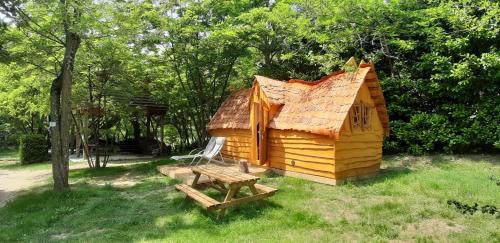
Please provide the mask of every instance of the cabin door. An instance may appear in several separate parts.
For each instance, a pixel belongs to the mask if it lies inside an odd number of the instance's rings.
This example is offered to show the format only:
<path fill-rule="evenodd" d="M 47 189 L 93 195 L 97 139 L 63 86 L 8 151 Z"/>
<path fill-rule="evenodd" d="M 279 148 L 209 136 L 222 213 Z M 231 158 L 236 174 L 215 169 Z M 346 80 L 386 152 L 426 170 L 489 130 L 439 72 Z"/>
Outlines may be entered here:
<path fill-rule="evenodd" d="M 268 113 L 269 115 L 268 109 L 260 105 L 258 111 L 258 121 L 256 127 L 257 131 L 256 135 L 257 151 L 256 150 L 258 164 L 261 165 L 267 163 L 267 137 L 268 117 Z"/>
<path fill-rule="evenodd" d="M 252 138 L 252 142 L 254 146 L 252 146 L 253 151 L 252 152 L 252 160 L 257 164 L 262 165 L 267 162 L 267 139 L 268 113 L 268 109 L 262 106 L 262 103 L 258 102 L 254 102 L 252 109 L 252 133 L 253 137 Z"/>

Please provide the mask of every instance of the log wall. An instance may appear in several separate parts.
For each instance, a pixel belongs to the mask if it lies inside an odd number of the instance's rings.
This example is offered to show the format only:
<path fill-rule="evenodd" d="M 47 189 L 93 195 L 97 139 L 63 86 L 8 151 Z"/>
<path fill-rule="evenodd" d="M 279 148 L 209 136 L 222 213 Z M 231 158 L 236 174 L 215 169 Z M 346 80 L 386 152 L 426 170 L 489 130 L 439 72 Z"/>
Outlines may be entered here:
<path fill-rule="evenodd" d="M 382 157 L 383 131 L 382 125 L 378 117 L 374 102 L 371 98 L 368 87 L 364 83 L 356 99 L 356 103 L 363 103 L 364 105 L 373 106 L 370 113 L 371 119 L 371 124 L 370 128 L 355 128 L 351 127 L 350 117 L 348 116 L 341 131 L 339 139 L 336 144 L 336 164 L 335 173 L 337 179 L 343 179 L 349 177 L 354 177 L 370 175 L 375 173 L 379 170 Z"/>
<path fill-rule="evenodd" d="M 283 130 L 269 129 L 268 136 L 268 148 L 267 161 L 270 167 L 282 170 L 295 172 L 331 178 L 335 178 L 334 172 L 335 170 L 334 159 L 335 155 L 334 151 L 335 145 L 334 139 L 326 136 L 317 135 L 309 133 L 289 130 Z"/>
<path fill-rule="evenodd" d="M 218 129 L 209 131 L 210 135 L 213 136 L 226 137 L 226 141 L 222 149 L 221 154 L 225 157 L 223 158 L 228 158 L 237 161 L 241 160 L 245 160 L 249 161 L 250 152 L 251 144 L 251 133 L 250 129 Z"/>

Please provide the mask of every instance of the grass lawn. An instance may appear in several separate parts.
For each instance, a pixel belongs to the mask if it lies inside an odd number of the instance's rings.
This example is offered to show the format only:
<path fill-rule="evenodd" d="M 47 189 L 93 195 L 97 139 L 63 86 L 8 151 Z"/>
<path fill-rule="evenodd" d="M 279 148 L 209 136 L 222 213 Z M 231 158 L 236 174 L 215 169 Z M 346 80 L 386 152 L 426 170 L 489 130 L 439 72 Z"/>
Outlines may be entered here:
<path fill-rule="evenodd" d="M 445 202 L 452 199 L 471 204 L 477 202 L 480 206 L 488 204 L 500 207 L 500 187 L 490 177 L 500 178 L 499 156 L 449 156 L 410 157 L 398 156 L 384 158 L 383 169 L 379 175 L 371 179 L 339 186 L 329 186 L 298 179 L 271 175 L 262 179 L 262 183 L 280 189 L 274 196 L 263 203 L 253 203 L 228 210 L 225 218 L 220 221 L 215 220 L 215 214 L 206 212 L 191 202 L 184 201 L 184 195 L 174 190 L 173 185 L 179 182 L 159 175 L 155 170 L 156 165 L 170 163 L 168 159 L 134 166 L 107 168 L 103 170 L 85 169 L 70 171 L 72 191 L 56 195 L 50 191 L 50 186 L 35 188 L 0 209 L 0 241 L 100 241 L 127 242 L 138 241 L 181 242 L 277 242 L 388 241 L 394 240 L 431 242 L 436 241 L 500 242 L 500 217 L 479 212 L 473 215 L 463 215 Z"/>
<path fill-rule="evenodd" d="M 1 150 L 0 151 L 0 169 L 9 170 L 34 170 L 51 169 L 51 165 L 50 161 L 43 162 L 24 165 L 21 164 L 19 160 L 19 155 L 17 150 L 5 149 Z"/>
<path fill-rule="evenodd" d="M 17 150 L 9 149 L 0 149 L 0 162 L 3 161 L 13 160 L 18 159 L 18 152 Z"/>
<path fill-rule="evenodd" d="M 42 162 L 24 165 L 23 165 L 17 160 L 1 161 L 0 159 L 0 169 L 9 170 L 47 170 L 52 168 L 51 162 L 49 161 Z"/>

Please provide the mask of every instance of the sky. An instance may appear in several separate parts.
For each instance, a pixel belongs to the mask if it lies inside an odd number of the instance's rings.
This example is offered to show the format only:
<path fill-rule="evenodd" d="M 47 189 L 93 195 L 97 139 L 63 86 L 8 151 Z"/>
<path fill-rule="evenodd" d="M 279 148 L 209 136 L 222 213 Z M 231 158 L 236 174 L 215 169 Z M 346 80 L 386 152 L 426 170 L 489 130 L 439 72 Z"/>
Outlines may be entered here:
<path fill-rule="evenodd" d="M 8 24 L 12 23 L 12 19 L 9 18 L 1 12 L 0 13 L 0 21 L 3 22 L 7 23 Z"/>

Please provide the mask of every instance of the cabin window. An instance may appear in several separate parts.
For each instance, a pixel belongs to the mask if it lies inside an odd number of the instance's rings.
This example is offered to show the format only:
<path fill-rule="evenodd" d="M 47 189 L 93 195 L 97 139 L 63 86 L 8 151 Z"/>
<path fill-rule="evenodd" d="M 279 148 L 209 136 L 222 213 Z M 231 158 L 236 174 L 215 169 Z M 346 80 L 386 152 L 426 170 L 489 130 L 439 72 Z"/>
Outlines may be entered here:
<path fill-rule="evenodd" d="M 352 107 L 351 114 L 352 128 L 355 129 L 370 129 L 371 125 L 371 107 L 361 103 L 362 104 L 354 104 Z"/>
<path fill-rule="evenodd" d="M 370 117 L 371 112 L 371 108 L 365 105 L 363 105 L 361 109 L 362 111 L 361 117 L 362 121 L 362 127 L 365 129 L 369 129 L 371 124 L 370 122 L 371 116 Z"/>
<path fill-rule="evenodd" d="M 351 114 L 352 118 L 352 128 L 358 128 L 360 127 L 361 117 L 361 106 L 358 104 L 354 104 L 356 105 L 353 105 Z"/>

